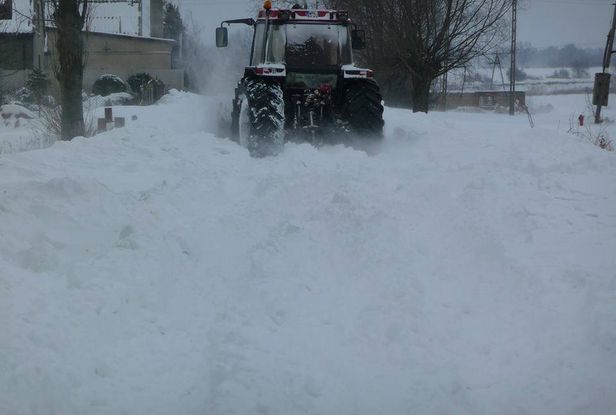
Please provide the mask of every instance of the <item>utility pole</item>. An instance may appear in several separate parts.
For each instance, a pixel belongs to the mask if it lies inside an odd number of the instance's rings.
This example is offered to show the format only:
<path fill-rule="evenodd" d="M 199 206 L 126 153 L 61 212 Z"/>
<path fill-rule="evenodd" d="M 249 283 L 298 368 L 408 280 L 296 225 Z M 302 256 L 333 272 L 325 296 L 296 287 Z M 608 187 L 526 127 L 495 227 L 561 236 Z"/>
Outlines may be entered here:
<path fill-rule="evenodd" d="M 141 0 L 137 0 L 138 10 L 138 36 L 143 36 L 143 5 Z"/>
<path fill-rule="evenodd" d="M 610 67 L 612 54 L 614 53 L 614 41 L 616 30 L 616 4 L 615 2 L 614 15 L 612 21 L 612 25 L 609 33 L 603 60 L 602 74 L 596 74 L 593 100 L 593 104 L 598 105 L 595 114 L 595 123 L 598 124 L 602 123 L 601 116 L 602 105 L 607 105 L 607 99 L 609 92 L 610 75 L 606 70 Z"/>
<path fill-rule="evenodd" d="M 515 115 L 515 103 L 516 81 L 516 71 L 517 67 L 516 60 L 517 36 L 517 0 L 512 0 L 512 27 L 511 50 L 511 58 L 510 81 L 509 111 L 510 115 Z"/>
<path fill-rule="evenodd" d="M 494 86 L 494 80 L 496 67 L 498 66 L 500 75 L 501 77 L 501 85 L 503 92 L 506 92 L 506 89 L 501 61 L 500 56 L 498 52 L 495 54 L 495 58 L 493 62 L 493 68 L 490 89 L 493 90 Z"/>
<path fill-rule="evenodd" d="M 34 38 L 33 45 L 33 67 L 42 70 L 47 70 L 46 64 L 44 68 L 44 63 L 46 40 L 46 25 L 45 4 L 44 0 L 35 0 L 33 4 L 33 19 L 32 19 Z"/>
<path fill-rule="evenodd" d="M 492 74 L 491 79 L 490 90 L 494 89 L 493 88 L 495 71 L 497 65 L 500 65 L 500 61 L 499 54 L 497 53 L 494 61 L 493 62 Z"/>
<path fill-rule="evenodd" d="M 446 111 L 447 109 L 447 104 L 448 82 L 448 72 L 444 72 L 446 73 L 442 76 L 441 95 L 441 103 L 440 103 L 442 111 Z"/>

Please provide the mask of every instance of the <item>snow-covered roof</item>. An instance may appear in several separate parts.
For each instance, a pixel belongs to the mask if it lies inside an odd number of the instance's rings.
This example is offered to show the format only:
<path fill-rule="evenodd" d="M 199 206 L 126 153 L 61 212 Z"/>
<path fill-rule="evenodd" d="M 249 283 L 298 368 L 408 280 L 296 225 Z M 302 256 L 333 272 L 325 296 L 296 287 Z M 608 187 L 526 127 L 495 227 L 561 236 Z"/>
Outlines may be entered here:
<path fill-rule="evenodd" d="M 101 35 L 107 37 L 116 37 L 125 38 L 140 39 L 146 41 L 156 41 L 170 43 L 176 43 L 176 40 L 171 39 L 145 36 L 131 35 L 133 34 L 115 33 L 106 32 L 95 30 L 90 30 L 86 33 L 91 34 Z M 47 30 L 55 30 L 55 28 L 51 26 L 47 26 Z"/>

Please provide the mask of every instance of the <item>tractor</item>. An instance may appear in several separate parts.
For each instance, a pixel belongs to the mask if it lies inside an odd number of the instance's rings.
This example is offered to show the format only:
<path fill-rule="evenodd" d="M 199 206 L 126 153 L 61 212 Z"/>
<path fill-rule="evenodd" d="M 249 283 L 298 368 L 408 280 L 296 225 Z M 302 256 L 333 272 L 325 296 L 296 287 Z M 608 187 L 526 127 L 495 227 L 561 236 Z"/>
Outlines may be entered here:
<path fill-rule="evenodd" d="M 232 24 L 250 25 L 254 30 L 250 62 L 236 88 L 232 103 L 231 126 L 231 137 L 249 150 L 253 157 L 264 157 L 279 154 L 287 140 L 308 141 L 316 145 L 334 141 L 343 142 L 352 137 L 375 142 L 382 140 L 384 127 L 382 98 L 372 70 L 356 67 L 353 62 L 353 51 L 365 48 L 365 33 L 350 20 L 348 12 L 336 10 L 310 10 L 296 5 L 289 9 L 273 8 L 270 0 L 266 0 L 256 19 L 249 18 L 223 21 L 216 31 L 216 47 L 227 47 L 229 38 L 228 27 Z"/>

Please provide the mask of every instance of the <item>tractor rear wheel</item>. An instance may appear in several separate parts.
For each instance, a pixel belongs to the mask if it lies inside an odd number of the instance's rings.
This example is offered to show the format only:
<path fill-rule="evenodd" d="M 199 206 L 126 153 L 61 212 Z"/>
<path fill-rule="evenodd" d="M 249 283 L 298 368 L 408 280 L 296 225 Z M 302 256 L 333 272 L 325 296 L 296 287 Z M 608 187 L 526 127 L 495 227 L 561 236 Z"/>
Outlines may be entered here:
<path fill-rule="evenodd" d="M 372 80 L 358 80 L 351 81 L 344 87 L 344 102 L 343 106 L 342 117 L 349 125 L 352 133 L 362 137 L 379 139 L 383 138 L 383 129 L 384 125 L 383 116 L 384 109 L 382 103 L 382 97 L 377 83 Z"/>
<path fill-rule="evenodd" d="M 278 83 L 253 76 L 244 78 L 240 83 L 234 103 L 234 112 L 232 118 L 232 131 L 234 136 L 242 145 L 247 147 L 252 157 L 264 157 L 276 155 L 282 151 L 284 144 L 284 103 L 282 87 Z"/>

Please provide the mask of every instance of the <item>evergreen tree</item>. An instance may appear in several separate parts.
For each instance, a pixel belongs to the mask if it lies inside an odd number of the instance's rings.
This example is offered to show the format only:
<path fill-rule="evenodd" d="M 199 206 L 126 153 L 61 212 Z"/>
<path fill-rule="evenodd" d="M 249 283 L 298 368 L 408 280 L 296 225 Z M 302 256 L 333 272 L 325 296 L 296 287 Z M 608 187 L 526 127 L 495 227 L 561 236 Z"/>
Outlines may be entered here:
<path fill-rule="evenodd" d="M 178 41 L 185 30 L 182 18 L 178 6 L 170 3 L 166 2 L 164 7 L 163 30 L 163 37 L 168 39 L 172 39 Z"/>
<path fill-rule="evenodd" d="M 48 84 L 49 82 L 47 76 L 41 69 L 35 68 L 29 76 L 27 81 L 26 86 L 31 92 L 36 101 L 39 105 L 42 99 L 47 93 Z"/>

